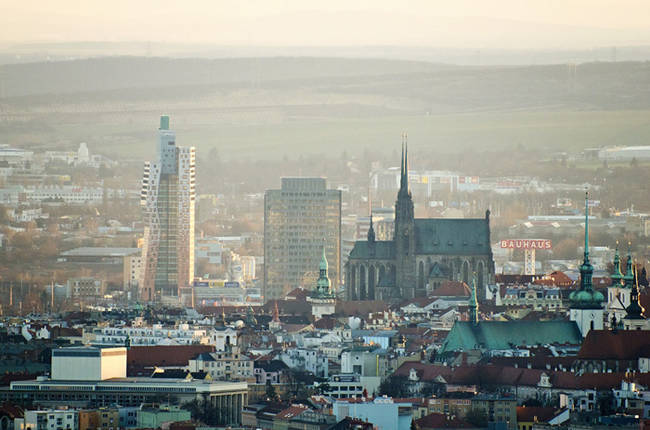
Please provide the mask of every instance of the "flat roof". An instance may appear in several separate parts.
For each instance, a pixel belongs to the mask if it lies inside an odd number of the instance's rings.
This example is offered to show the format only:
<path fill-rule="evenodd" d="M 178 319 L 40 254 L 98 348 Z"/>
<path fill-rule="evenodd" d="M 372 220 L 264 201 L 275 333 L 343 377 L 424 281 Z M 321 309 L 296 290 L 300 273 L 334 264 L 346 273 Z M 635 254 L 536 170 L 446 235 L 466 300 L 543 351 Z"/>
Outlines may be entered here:
<path fill-rule="evenodd" d="M 65 390 L 73 386 L 79 391 L 85 389 L 97 391 L 125 390 L 131 392 L 139 386 L 144 390 L 164 391 L 203 392 L 214 393 L 238 391 L 248 391 L 248 382 L 243 382 L 192 380 L 169 378 L 131 377 L 115 378 L 97 381 L 67 380 L 49 380 L 13 381 L 10 385 L 10 390 L 25 391 L 30 389 L 53 391 L 60 387 Z"/>
<path fill-rule="evenodd" d="M 61 256 L 97 257 L 122 257 L 136 254 L 141 252 L 141 248 L 121 248 L 99 247 L 79 247 L 61 253 Z"/>

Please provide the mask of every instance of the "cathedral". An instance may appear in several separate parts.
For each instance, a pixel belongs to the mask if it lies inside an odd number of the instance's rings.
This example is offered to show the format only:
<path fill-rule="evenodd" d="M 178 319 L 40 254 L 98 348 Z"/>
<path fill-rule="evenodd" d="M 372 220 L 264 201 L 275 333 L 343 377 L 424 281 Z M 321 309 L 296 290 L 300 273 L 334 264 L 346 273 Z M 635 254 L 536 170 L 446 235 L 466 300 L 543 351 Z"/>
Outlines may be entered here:
<path fill-rule="evenodd" d="M 471 219 L 429 218 L 418 219 L 414 217 L 414 206 L 408 182 L 408 146 L 403 144 L 402 151 L 400 185 L 395 206 L 394 236 L 392 240 L 384 241 L 376 240 L 371 217 L 367 240 L 355 242 L 345 267 L 347 300 L 381 300 L 392 301 L 426 296 L 428 291 L 434 290 L 447 280 L 463 281 L 468 284 L 475 275 L 479 294 L 485 298 L 485 285 L 494 282 L 494 264 L 491 248 L 488 210 L 484 218 Z"/>

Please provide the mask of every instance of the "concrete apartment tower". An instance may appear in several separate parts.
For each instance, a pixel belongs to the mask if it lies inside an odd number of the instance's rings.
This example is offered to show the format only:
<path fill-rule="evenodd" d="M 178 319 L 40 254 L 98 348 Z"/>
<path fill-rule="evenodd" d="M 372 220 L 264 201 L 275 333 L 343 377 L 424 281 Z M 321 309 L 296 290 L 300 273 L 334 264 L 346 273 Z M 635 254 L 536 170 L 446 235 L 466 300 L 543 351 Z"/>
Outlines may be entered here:
<path fill-rule="evenodd" d="M 194 275 L 195 190 L 195 147 L 177 147 L 175 140 L 175 133 L 169 129 L 169 116 L 161 116 L 160 123 L 158 145 L 158 159 L 156 163 L 145 162 L 141 198 L 145 223 L 142 262 L 142 279 L 140 283 L 140 299 L 147 301 L 176 301 L 180 295 L 180 289 L 190 286 Z"/>
<path fill-rule="evenodd" d="M 341 190 L 327 189 L 325 178 L 299 178 L 282 178 L 281 190 L 267 190 L 265 194 L 264 263 L 264 300 L 281 299 L 289 292 L 297 287 L 310 287 L 315 284 L 319 276 L 318 269 L 325 245 L 325 253 L 329 266 L 329 277 L 332 283 L 332 290 L 336 292 L 340 282 L 341 262 Z"/>

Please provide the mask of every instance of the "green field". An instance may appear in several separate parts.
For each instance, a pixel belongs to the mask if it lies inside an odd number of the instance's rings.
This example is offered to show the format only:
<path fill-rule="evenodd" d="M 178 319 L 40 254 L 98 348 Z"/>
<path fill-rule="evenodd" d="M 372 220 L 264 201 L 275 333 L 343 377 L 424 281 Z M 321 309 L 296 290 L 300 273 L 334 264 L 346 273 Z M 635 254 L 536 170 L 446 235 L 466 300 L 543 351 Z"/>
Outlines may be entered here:
<path fill-rule="evenodd" d="M 559 112 L 524 112 L 386 116 L 374 118 L 327 118 L 316 120 L 312 118 L 290 119 L 268 124 L 235 124 L 220 122 L 194 122 L 189 126 L 172 122 L 179 144 L 196 146 L 200 156 L 215 146 L 224 159 L 259 159 L 288 157 L 295 158 L 302 154 L 325 154 L 336 157 L 345 150 L 350 154 L 360 154 L 365 150 L 386 152 L 398 149 L 401 131 L 407 131 L 411 147 L 416 151 L 420 148 L 438 152 L 451 153 L 469 150 L 498 150 L 518 147 L 531 148 L 542 148 L 550 153 L 560 151 L 576 152 L 583 148 L 610 145 L 636 145 L 650 143 L 650 111 Z M 96 151 L 122 158 L 143 158 L 152 156 L 155 145 L 157 116 L 153 111 L 148 119 L 143 116 L 141 122 L 103 124 L 95 121 L 64 121 L 53 124 L 47 134 L 67 137 L 60 143 L 87 141 Z M 28 143 L 30 139 L 45 139 L 45 136 L 15 133 L 13 139 L 6 132 L 3 137 L 13 144 Z"/>

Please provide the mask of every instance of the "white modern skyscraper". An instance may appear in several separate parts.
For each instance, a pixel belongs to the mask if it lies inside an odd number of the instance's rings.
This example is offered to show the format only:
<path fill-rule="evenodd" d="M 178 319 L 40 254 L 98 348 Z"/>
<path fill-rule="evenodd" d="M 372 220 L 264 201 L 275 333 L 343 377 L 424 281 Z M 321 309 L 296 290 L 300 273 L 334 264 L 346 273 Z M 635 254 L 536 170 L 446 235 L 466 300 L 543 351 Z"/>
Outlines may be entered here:
<path fill-rule="evenodd" d="M 162 116 L 160 121 L 158 151 L 158 159 L 157 163 L 145 162 L 141 198 L 145 221 L 142 279 L 140 285 L 140 298 L 147 301 L 178 297 L 180 288 L 188 287 L 193 280 L 194 272 L 195 189 L 195 147 L 177 147 L 175 140 L 175 133 L 169 129 L 169 116 Z"/>

